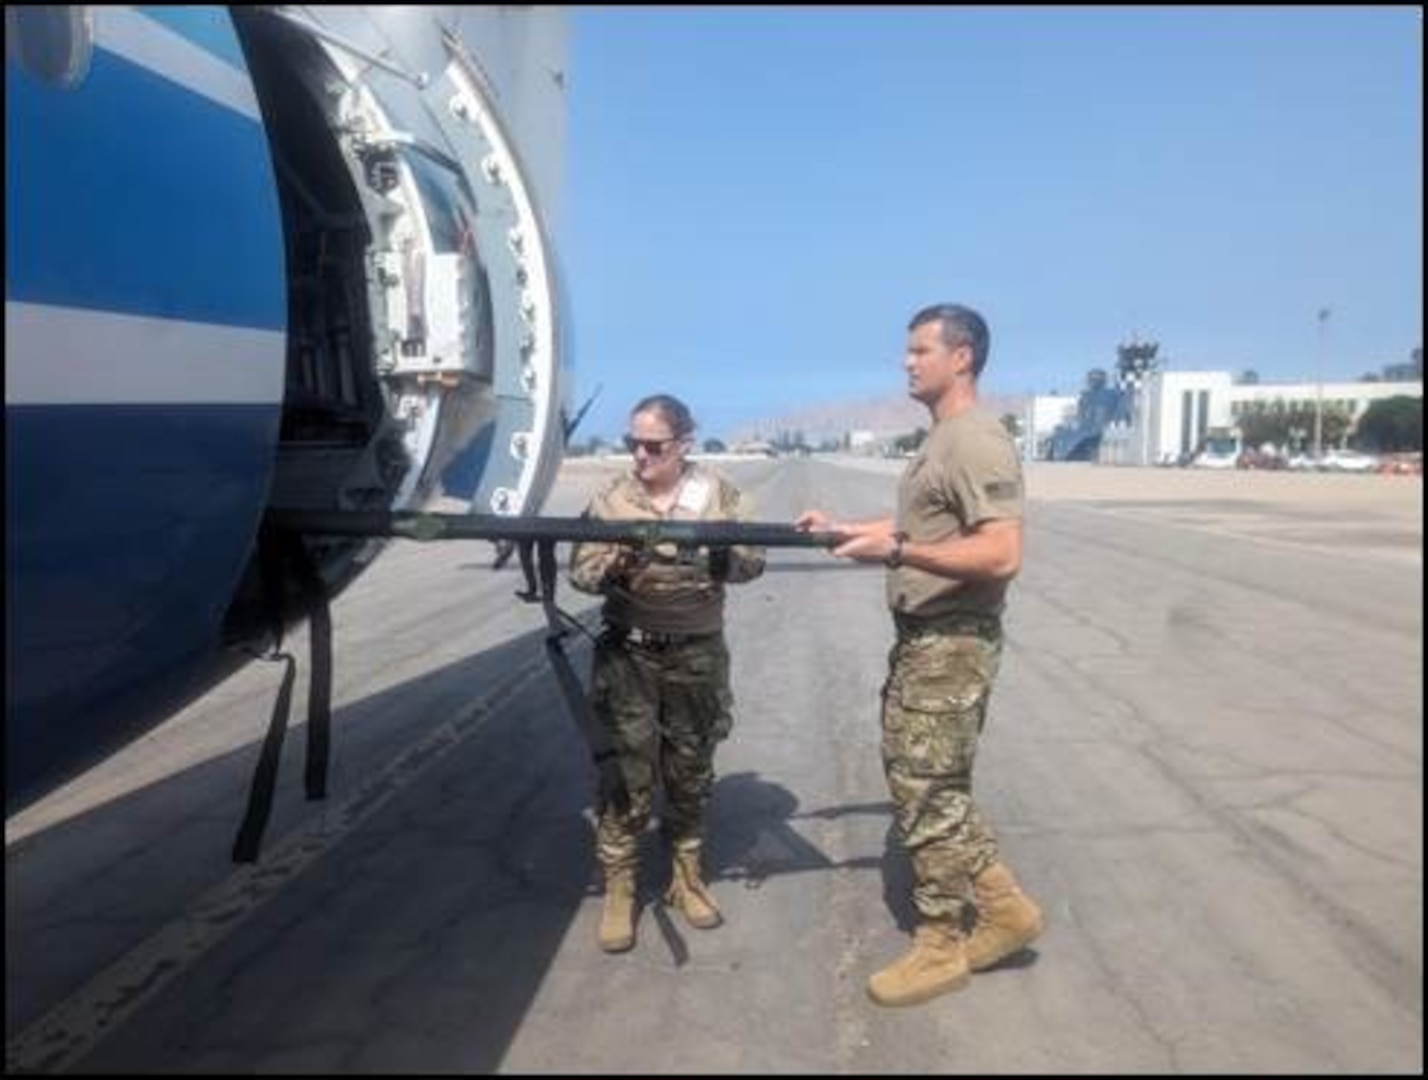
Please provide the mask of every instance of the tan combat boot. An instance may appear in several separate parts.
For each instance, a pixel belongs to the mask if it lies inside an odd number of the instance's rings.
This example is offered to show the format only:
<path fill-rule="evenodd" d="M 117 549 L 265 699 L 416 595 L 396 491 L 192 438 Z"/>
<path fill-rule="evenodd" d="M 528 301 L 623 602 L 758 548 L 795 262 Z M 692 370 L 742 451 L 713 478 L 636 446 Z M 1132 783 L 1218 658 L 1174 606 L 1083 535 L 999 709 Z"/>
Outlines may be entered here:
<path fill-rule="evenodd" d="M 678 908 L 693 928 L 710 929 L 722 924 L 722 916 L 713 898 L 701 878 L 699 849 L 676 850 L 674 854 L 671 884 L 666 894 L 666 902 Z"/>
<path fill-rule="evenodd" d="M 912 950 L 872 976 L 867 982 L 867 992 L 874 1001 L 884 1006 L 902 1006 L 920 1004 L 941 994 L 959 989 L 969 983 L 971 973 L 967 961 L 964 936 L 951 922 L 924 922 L 916 928 Z"/>
<path fill-rule="evenodd" d="M 1041 933 L 1044 927 L 1044 920 L 1041 910 L 1019 887 L 1009 868 L 999 861 L 984 869 L 973 881 L 974 898 L 977 911 L 977 920 L 967 946 L 968 963 L 973 971 L 984 970 L 1027 945 Z"/>
<path fill-rule="evenodd" d="M 599 943 L 602 950 L 613 953 L 630 950 L 635 942 L 635 872 L 633 868 L 605 872 L 605 899 L 599 930 Z"/>

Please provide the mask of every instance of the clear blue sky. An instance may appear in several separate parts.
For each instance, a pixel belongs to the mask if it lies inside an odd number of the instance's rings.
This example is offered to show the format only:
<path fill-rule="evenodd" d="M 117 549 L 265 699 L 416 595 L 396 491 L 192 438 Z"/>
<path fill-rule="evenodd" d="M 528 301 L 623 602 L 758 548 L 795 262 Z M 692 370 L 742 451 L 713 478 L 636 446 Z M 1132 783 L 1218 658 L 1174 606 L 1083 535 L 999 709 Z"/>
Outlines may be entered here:
<path fill-rule="evenodd" d="M 571 408 L 604 384 L 578 436 L 620 434 L 630 404 L 649 391 L 675 392 L 693 408 L 703 437 L 725 435 L 751 420 L 825 402 L 900 393 L 906 320 L 921 305 L 946 300 L 971 304 L 988 317 L 994 340 L 983 393 L 1078 392 L 1089 368 L 1113 366 L 1116 344 L 1135 334 L 1161 342 L 1161 355 L 1173 369 L 1256 369 L 1264 380 L 1312 378 L 1318 351 L 1316 311 L 1328 307 L 1324 377 L 1349 378 L 1406 359 L 1423 338 L 1423 18 L 1418 8 L 594 8 L 571 10 L 569 146 L 559 239 L 572 311 L 575 375 Z"/>

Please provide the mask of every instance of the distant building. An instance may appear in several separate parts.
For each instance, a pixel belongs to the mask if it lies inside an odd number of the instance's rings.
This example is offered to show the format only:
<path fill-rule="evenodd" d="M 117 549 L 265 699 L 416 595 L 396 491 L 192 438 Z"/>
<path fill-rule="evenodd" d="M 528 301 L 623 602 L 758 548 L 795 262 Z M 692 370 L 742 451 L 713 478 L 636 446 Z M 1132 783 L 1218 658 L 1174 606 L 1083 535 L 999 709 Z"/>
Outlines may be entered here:
<path fill-rule="evenodd" d="M 1196 452 L 1210 430 L 1237 430 L 1238 418 L 1250 404 L 1283 401 L 1287 406 L 1311 409 L 1320 401 L 1325 408 L 1336 407 L 1345 411 L 1355 423 L 1373 401 L 1396 396 L 1422 397 L 1422 381 L 1251 383 L 1235 382 L 1228 371 L 1162 371 L 1153 373 L 1138 394 L 1132 395 L 1128 417 L 1105 426 L 1096 459 L 1106 464 L 1163 464 L 1181 460 Z"/>
<path fill-rule="evenodd" d="M 856 453 L 872 453 L 877 451 L 879 443 L 877 436 L 873 431 L 865 429 L 849 431 L 847 444 L 850 451 Z"/>
<path fill-rule="evenodd" d="M 1049 443 L 1057 429 L 1074 421 L 1076 413 L 1078 398 L 1074 395 L 1037 395 L 1030 400 L 1030 432 L 1033 438 L 1031 456 L 1036 459 L 1045 459 L 1049 456 Z"/>
<path fill-rule="evenodd" d="M 1422 381 L 1421 361 L 1398 364 L 1386 365 L 1382 370 L 1382 380 L 1391 382 Z"/>

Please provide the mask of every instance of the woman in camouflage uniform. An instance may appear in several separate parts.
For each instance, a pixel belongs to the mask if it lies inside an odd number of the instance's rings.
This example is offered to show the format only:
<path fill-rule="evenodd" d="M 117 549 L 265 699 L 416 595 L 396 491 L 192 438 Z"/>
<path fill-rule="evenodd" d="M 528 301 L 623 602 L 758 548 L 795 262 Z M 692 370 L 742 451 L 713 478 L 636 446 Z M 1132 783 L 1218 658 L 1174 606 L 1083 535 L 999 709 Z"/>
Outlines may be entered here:
<path fill-rule="evenodd" d="M 617 544 L 576 544 L 571 557 L 571 584 L 585 592 L 603 594 L 605 627 L 594 650 L 590 693 L 593 707 L 618 753 L 631 800 L 626 815 L 609 805 L 598 805 L 597 853 L 605 878 L 605 903 L 599 933 L 600 947 L 610 953 L 633 947 L 638 840 L 649 821 L 656 784 L 665 790 L 664 830 L 673 848 L 672 878 L 667 898 L 695 928 L 713 928 L 723 919 L 701 876 L 700 861 L 704 811 L 713 785 L 714 746 L 729 734 L 732 718 L 728 652 L 723 633 L 725 584 L 749 581 L 763 573 L 762 550 L 737 546 L 685 558 L 670 544 L 643 554 Z M 670 395 L 653 395 L 634 406 L 626 445 L 634 457 L 633 468 L 605 485 L 592 499 L 585 514 L 597 520 L 741 520 L 740 492 L 722 475 L 687 460 L 696 426 L 686 406 Z"/>

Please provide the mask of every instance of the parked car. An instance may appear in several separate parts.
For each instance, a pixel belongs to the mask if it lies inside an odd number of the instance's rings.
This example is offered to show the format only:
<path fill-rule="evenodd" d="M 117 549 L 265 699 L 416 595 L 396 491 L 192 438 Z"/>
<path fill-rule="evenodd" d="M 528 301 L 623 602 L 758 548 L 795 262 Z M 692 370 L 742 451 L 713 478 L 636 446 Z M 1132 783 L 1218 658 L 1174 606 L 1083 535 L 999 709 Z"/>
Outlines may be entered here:
<path fill-rule="evenodd" d="M 1263 450 L 1247 449 L 1241 453 L 1238 462 L 1238 467 L 1244 469 L 1282 470 L 1288 466 L 1285 458 L 1276 453 Z"/>
<path fill-rule="evenodd" d="M 1422 452 L 1405 452 L 1382 455 L 1377 471 L 1382 474 L 1403 475 L 1422 475 Z"/>
<path fill-rule="evenodd" d="M 1326 452 L 1323 459 L 1322 468 L 1327 471 L 1372 472 L 1378 468 L 1379 460 L 1377 456 L 1350 449 L 1333 449 Z"/>
<path fill-rule="evenodd" d="M 1218 451 L 1207 449 L 1197 454 L 1192 460 L 1191 465 L 1197 468 L 1220 469 L 1233 469 L 1237 467 L 1239 454 L 1233 451 Z"/>

